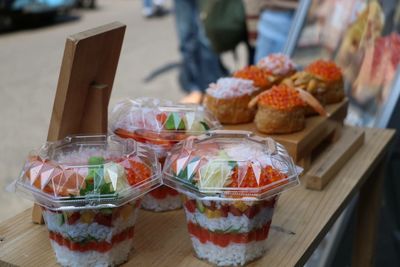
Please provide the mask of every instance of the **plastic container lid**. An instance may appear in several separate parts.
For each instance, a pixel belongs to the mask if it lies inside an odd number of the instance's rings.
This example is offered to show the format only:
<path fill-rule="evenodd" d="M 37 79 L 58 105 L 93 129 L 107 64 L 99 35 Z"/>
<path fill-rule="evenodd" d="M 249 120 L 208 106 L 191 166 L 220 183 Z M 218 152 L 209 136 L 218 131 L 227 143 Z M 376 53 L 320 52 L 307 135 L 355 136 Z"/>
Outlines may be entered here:
<path fill-rule="evenodd" d="M 148 148 L 132 140 L 123 140 L 115 136 L 96 135 L 98 136 L 70 136 L 60 141 L 47 143 L 37 151 L 30 154 L 24 166 L 20 176 L 14 183 L 14 189 L 19 193 L 45 207 L 56 210 L 61 210 L 91 208 L 118 207 L 143 195 L 161 184 L 161 168 L 156 158 L 155 153 Z"/>
<path fill-rule="evenodd" d="M 182 140 L 189 136 L 201 134 L 209 130 L 213 130 L 221 128 L 221 126 L 217 119 L 203 106 L 188 104 L 174 104 L 170 101 L 161 100 L 153 98 L 139 98 L 133 100 L 129 99 L 119 102 L 114 108 L 111 113 L 110 120 L 110 131 L 122 137 L 135 139 L 140 142 L 149 143 L 159 145 L 170 145 L 170 142 L 177 142 Z"/>
<path fill-rule="evenodd" d="M 164 183 L 183 193 L 206 199 L 233 200 L 240 198 L 244 200 L 260 200 L 269 198 L 299 183 L 296 167 L 284 147 L 270 138 L 262 138 L 254 135 L 250 132 L 244 131 L 212 131 L 207 134 L 185 140 L 176 146 L 173 150 L 169 152 L 164 166 L 163 175 Z"/>

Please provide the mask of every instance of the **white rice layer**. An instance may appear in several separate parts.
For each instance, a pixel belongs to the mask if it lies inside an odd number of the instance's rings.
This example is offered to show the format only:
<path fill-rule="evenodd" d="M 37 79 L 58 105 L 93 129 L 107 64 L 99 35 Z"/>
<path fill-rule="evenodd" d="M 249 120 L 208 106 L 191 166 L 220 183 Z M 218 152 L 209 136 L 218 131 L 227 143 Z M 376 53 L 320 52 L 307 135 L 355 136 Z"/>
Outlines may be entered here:
<path fill-rule="evenodd" d="M 133 239 L 132 238 L 123 241 L 113 246 L 113 247 L 109 252 L 102 253 L 95 251 L 89 251 L 85 252 L 73 251 L 70 250 L 66 247 L 58 245 L 54 240 L 50 240 L 52 246 L 55 252 L 58 263 L 63 266 L 78 267 L 84 266 L 89 267 L 114 266 L 119 265 L 128 260 L 129 254 L 132 247 L 132 243 Z"/>
<path fill-rule="evenodd" d="M 180 195 L 172 196 L 168 194 L 165 198 L 161 199 L 154 198 L 151 194 L 147 194 L 143 197 L 142 204 L 142 208 L 144 209 L 158 212 L 178 209 L 182 207 L 182 201 Z"/>
<path fill-rule="evenodd" d="M 76 242 L 82 241 L 89 236 L 96 238 L 98 241 L 103 240 L 109 242 L 111 242 L 112 237 L 125 230 L 135 225 L 139 208 L 135 208 L 132 215 L 125 219 L 120 216 L 113 221 L 113 227 L 104 226 L 95 222 L 91 223 L 76 223 L 71 225 L 66 222 L 64 222 L 61 226 L 59 216 L 62 216 L 62 214 L 53 212 L 46 210 L 43 212 L 43 216 L 49 230 L 54 232 L 59 233 L 65 238 L 72 239 Z"/>
<path fill-rule="evenodd" d="M 198 211 L 198 209 L 193 213 L 189 212 L 185 207 L 187 221 L 199 225 L 203 228 L 207 229 L 214 232 L 217 231 L 230 232 L 247 233 L 255 229 L 260 229 L 267 223 L 272 220 L 274 209 L 269 207 L 264 207 L 259 211 L 257 215 L 250 219 L 245 215 L 239 216 L 235 216 L 230 213 L 229 212 L 227 217 L 213 218 L 208 218 L 206 214 Z"/>
<path fill-rule="evenodd" d="M 193 246 L 198 258 L 206 260 L 215 265 L 220 266 L 242 266 L 249 262 L 261 257 L 265 254 L 266 248 L 266 241 L 254 241 L 247 244 L 240 244 L 232 243 L 226 247 L 223 248 L 210 242 L 202 243 L 195 237 L 192 236 L 191 238 Z"/>

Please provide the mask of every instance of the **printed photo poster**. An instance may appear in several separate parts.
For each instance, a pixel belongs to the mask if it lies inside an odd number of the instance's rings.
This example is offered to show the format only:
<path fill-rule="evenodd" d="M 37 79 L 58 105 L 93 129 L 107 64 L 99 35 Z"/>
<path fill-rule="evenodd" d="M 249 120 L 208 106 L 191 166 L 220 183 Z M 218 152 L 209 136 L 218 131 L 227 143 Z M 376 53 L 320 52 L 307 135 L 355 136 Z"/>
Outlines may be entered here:
<path fill-rule="evenodd" d="M 388 0 L 314 0 L 310 8 L 293 56 L 295 61 L 304 66 L 317 59 L 326 59 L 333 60 L 341 67 L 345 82 L 345 90 L 350 102 L 349 115 L 346 122 L 354 125 L 373 126 L 378 113 L 385 107 L 385 103 L 392 90 L 398 89 L 393 88 L 393 82 L 396 78 L 396 73 L 400 58 L 400 1 Z"/>

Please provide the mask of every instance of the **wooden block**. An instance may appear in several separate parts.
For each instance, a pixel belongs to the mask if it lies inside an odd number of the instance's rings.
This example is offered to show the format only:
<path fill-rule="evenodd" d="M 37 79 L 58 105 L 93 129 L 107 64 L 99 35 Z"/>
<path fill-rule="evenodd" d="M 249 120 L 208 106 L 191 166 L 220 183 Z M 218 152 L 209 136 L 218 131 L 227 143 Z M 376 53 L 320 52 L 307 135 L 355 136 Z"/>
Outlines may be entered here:
<path fill-rule="evenodd" d="M 295 163 L 300 166 L 304 169 L 304 171 L 308 170 L 311 166 L 311 154 L 310 156 L 306 156 L 300 159 Z"/>
<path fill-rule="evenodd" d="M 316 147 L 330 135 L 337 127 L 343 123 L 343 121 L 347 114 L 348 100 L 346 99 L 339 103 L 326 106 L 326 109 L 329 115 L 328 117 L 316 116 L 308 117 L 306 120 L 306 126 L 304 130 L 290 134 L 282 134 L 268 135 L 258 132 L 254 123 L 231 125 L 224 125 L 224 129 L 233 130 L 246 130 L 251 131 L 261 136 L 269 136 L 278 142 L 285 146 L 285 147 L 296 163 L 303 158 L 309 156 L 315 147 Z"/>
<path fill-rule="evenodd" d="M 364 130 L 357 128 L 344 127 L 342 133 L 341 137 L 337 142 L 333 143 L 314 161 L 312 166 L 304 176 L 304 179 L 307 189 L 322 190 L 343 166 L 362 145 L 364 142 Z"/>
<path fill-rule="evenodd" d="M 39 224 L 43 224 L 44 223 L 42 215 L 42 209 L 39 205 L 35 204 L 34 205 L 34 206 L 32 210 L 32 221 Z"/>
<path fill-rule="evenodd" d="M 61 139 L 68 135 L 75 134 L 83 134 L 82 129 L 88 132 L 92 132 L 89 127 L 85 126 L 82 122 L 87 105 L 91 100 L 92 95 L 89 89 L 94 85 L 106 85 L 108 88 L 103 88 L 104 92 L 104 110 L 101 112 L 106 112 L 114 80 L 126 26 L 118 22 L 109 24 L 73 35 L 67 38 L 53 109 L 48 135 L 48 141 L 53 141 Z M 102 129 L 105 133 L 108 127 L 103 124 Z"/>
<path fill-rule="evenodd" d="M 114 22 L 106 25 L 88 30 L 68 37 L 66 43 L 53 108 L 47 139 L 49 141 L 54 141 L 62 139 L 67 135 L 80 134 L 103 134 L 107 133 L 107 123 L 108 105 L 121 50 L 126 26 L 118 22 Z M 35 205 L 32 216 L 32 222 L 42 224 L 41 209 Z"/>

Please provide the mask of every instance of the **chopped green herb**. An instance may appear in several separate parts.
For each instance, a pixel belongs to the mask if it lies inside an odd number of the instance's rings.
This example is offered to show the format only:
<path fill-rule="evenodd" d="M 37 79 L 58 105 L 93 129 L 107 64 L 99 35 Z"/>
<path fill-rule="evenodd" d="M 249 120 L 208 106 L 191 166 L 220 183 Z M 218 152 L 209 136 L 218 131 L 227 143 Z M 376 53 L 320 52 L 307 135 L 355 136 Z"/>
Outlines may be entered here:
<path fill-rule="evenodd" d="M 90 157 L 88 161 L 88 164 L 91 165 L 99 165 L 104 164 L 105 161 L 103 157 L 99 157 L 93 156 L 94 157 Z"/>
<path fill-rule="evenodd" d="M 100 194 L 111 194 L 115 192 L 112 189 L 112 184 L 110 183 L 105 183 L 101 185 L 100 188 Z"/>
<path fill-rule="evenodd" d="M 100 212 L 103 214 L 109 215 L 112 214 L 113 210 L 112 208 L 102 208 L 104 209 L 100 209 Z"/>

